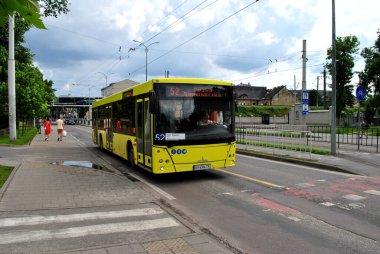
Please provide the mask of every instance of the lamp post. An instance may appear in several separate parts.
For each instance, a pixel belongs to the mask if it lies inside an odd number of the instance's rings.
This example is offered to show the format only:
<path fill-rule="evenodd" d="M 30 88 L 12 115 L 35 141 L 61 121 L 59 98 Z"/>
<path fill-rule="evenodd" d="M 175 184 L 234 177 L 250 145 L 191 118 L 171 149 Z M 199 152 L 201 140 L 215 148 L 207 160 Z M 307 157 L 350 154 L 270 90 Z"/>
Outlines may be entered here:
<path fill-rule="evenodd" d="M 106 88 L 108 84 L 108 75 L 110 75 L 115 73 L 111 73 L 107 75 L 108 74 L 106 74 L 102 72 L 98 72 L 98 73 L 103 75 L 105 78 L 106 84 Z"/>
<path fill-rule="evenodd" d="M 137 46 L 140 47 L 138 46 L 143 46 L 145 47 L 146 59 L 146 82 L 147 80 L 147 61 L 148 49 L 151 45 L 156 44 L 160 43 L 158 42 L 154 42 L 150 44 L 147 46 L 142 42 L 135 40 L 132 41 L 139 43 L 141 43 Z"/>

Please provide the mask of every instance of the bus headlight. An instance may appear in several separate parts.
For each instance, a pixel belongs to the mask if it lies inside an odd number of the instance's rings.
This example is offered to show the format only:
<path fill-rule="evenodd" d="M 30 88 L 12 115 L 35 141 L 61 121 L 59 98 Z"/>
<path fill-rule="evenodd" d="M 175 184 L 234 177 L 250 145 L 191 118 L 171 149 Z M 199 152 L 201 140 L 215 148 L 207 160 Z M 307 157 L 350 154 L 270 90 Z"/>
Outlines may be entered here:
<path fill-rule="evenodd" d="M 159 169 L 162 171 L 164 171 L 164 167 L 163 166 Z"/>

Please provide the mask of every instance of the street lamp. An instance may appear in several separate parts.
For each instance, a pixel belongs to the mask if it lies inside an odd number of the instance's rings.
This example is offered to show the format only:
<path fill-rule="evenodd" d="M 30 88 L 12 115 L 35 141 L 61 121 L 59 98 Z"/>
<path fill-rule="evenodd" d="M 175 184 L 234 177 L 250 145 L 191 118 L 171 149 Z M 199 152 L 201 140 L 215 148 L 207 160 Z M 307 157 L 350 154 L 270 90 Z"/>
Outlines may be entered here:
<path fill-rule="evenodd" d="M 135 40 L 132 41 L 139 43 L 141 43 L 137 46 L 140 47 L 138 46 L 143 46 L 145 47 L 146 59 L 146 82 L 147 80 L 147 59 L 148 49 L 151 45 L 160 43 L 158 42 L 154 42 L 150 44 L 147 46 L 142 42 Z"/>
<path fill-rule="evenodd" d="M 91 96 L 90 98 L 91 88 L 96 87 L 95 85 L 91 85 L 93 86 L 89 86 L 89 94 L 88 105 L 90 105 L 91 104 L 90 100 Z"/>
<path fill-rule="evenodd" d="M 111 73 L 107 75 L 106 74 L 102 72 L 97 72 L 101 74 L 105 77 L 106 83 L 106 88 L 108 84 L 108 75 L 114 74 L 112 73 Z"/>

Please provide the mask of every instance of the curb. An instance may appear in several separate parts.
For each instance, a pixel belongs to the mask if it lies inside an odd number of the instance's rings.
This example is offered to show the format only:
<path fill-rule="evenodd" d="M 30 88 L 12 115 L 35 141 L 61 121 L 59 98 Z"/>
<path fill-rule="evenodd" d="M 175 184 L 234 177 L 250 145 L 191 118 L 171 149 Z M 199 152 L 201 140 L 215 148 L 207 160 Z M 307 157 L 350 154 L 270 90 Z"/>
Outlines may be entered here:
<path fill-rule="evenodd" d="M 18 165 L 14 167 L 11 173 L 8 178 L 4 184 L 0 189 L 0 201 L 1 201 L 11 181 L 13 180 L 14 176 L 20 167 L 21 167 L 22 163 L 19 163 Z"/>
<path fill-rule="evenodd" d="M 236 149 L 236 153 L 245 155 L 250 156 L 267 159 L 272 160 L 280 161 L 308 166 L 331 171 L 335 171 L 343 173 L 351 174 L 356 175 L 361 175 L 358 173 L 346 170 L 336 166 L 328 165 L 315 162 L 306 161 L 302 160 L 292 157 L 285 157 L 273 155 L 268 154 L 258 153 L 252 150 Z"/>

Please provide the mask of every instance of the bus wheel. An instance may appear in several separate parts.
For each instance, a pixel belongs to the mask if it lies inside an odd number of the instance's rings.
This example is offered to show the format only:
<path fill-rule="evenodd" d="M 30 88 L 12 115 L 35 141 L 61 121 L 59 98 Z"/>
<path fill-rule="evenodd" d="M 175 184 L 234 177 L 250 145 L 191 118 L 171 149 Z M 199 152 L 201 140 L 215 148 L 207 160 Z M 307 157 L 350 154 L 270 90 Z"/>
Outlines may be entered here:
<path fill-rule="evenodd" d="M 136 166 L 134 158 L 134 152 L 132 147 L 131 146 L 128 152 L 128 157 L 130 164 L 131 168 L 134 169 L 136 168 Z"/>

